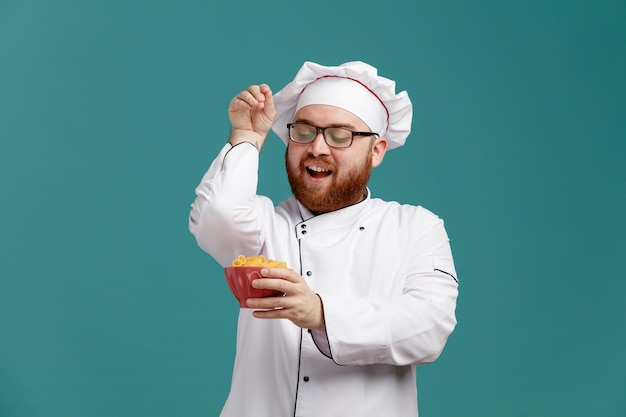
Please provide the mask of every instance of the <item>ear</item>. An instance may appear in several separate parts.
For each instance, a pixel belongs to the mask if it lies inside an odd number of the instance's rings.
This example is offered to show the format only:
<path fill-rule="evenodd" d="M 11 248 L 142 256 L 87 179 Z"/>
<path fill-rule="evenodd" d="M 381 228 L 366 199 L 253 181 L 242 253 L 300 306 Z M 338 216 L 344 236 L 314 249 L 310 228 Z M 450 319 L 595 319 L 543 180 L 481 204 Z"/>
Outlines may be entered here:
<path fill-rule="evenodd" d="M 383 160 L 387 147 L 387 140 L 384 138 L 378 138 L 373 142 L 372 149 L 372 167 L 374 168 L 381 164 Z"/>

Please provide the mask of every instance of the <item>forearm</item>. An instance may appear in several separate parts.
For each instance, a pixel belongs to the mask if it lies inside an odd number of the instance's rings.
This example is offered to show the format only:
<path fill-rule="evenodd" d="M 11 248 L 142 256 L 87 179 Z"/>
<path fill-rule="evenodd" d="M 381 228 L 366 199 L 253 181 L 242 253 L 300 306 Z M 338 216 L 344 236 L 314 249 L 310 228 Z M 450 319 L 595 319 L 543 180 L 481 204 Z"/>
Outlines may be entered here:
<path fill-rule="evenodd" d="M 210 254 L 222 265 L 228 265 L 239 253 L 256 253 L 259 249 L 259 220 L 255 213 L 254 206 L 258 175 L 258 151 L 248 144 L 243 143 L 234 147 L 229 144 L 224 147 L 216 158 L 196 189 L 196 197 L 192 205 L 189 220 L 189 228 L 201 248 Z"/>
<path fill-rule="evenodd" d="M 435 276 L 431 279 L 440 280 L 439 300 L 435 302 L 423 300 L 414 294 L 406 294 L 396 299 L 384 301 L 375 301 L 363 299 L 347 300 L 332 296 L 322 295 L 326 325 L 326 334 L 316 331 L 312 332 L 321 351 L 328 345 L 327 355 L 332 357 L 334 361 L 341 365 L 390 364 L 396 365 L 421 364 L 432 362 L 439 356 L 456 324 L 455 313 L 457 290 L 456 283 L 449 277 Z"/>
<path fill-rule="evenodd" d="M 407 259 L 407 264 L 399 269 L 409 274 L 402 281 L 402 287 L 397 289 L 397 294 L 384 298 L 379 297 L 383 286 L 364 297 L 352 298 L 336 293 L 320 293 L 324 310 L 326 333 L 312 332 L 319 349 L 340 364 L 371 364 L 378 363 L 400 365 L 432 363 L 439 355 L 456 324 L 455 312 L 458 293 L 457 279 L 447 235 L 443 227 L 443 222 L 435 219 L 430 225 L 413 234 L 416 238 L 406 244 L 407 253 L 403 255 L 397 254 L 398 259 Z M 372 280 L 379 283 L 397 281 L 391 276 L 386 276 L 391 270 L 378 271 L 379 276 Z M 328 346 L 327 353 L 323 348 Z"/>

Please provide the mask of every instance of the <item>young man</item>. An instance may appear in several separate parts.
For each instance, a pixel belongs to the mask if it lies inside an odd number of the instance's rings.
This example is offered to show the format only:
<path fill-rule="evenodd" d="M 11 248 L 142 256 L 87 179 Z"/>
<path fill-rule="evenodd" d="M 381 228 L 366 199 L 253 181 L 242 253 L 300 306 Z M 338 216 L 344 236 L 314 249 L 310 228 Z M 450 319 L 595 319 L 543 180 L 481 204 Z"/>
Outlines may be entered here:
<path fill-rule="evenodd" d="M 240 255 L 256 255 L 287 262 L 290 269 L 266 268 L 254 286 L 282 291 L 283 297 L 249 299 L 239 315 L 236 355 L 230 394 L 222 411 L 222 417 L 339 416 L 346 417 L 417 416 L 416 366 L 437 359 L 456 324 L 455 311 L 458 285 L 449 242 L 442 220 L 422 207 L 383 201 L 372 197 L 367 186 L 371 170 L 382 162 L 386 151 L 403 145 L 410 131 L 412 108 L 407 92 L 395 93 L 395 82 L 378 75 L 376 69 L 362 62 L 350 62 L 331 68 L 306 61 L 292 82 L 274 96 L 268 85 L 252 85 L 232 99 L 228 111 L 232 126 L 231 137 L 198 185 L 188 224 L 199 245 L 224 267 Z M 276 206 L 267 198 L 256 194 L 259 153 L 271 128 L 286 144 L 285 163 L 293 196 Z"/>

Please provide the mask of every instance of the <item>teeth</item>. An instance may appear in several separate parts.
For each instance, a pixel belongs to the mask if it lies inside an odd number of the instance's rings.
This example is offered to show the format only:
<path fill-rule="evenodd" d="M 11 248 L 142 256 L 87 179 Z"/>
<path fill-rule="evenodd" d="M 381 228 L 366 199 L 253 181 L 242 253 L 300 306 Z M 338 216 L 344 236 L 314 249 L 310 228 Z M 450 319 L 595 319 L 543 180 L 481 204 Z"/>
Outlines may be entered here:
<path fill-rule="evenodd" d="M 324 168 L 317 166 L 309 166 L 308 169 L 312 170 L 310 171 L 321 172 L 327 172 L 328 170 Z"/>

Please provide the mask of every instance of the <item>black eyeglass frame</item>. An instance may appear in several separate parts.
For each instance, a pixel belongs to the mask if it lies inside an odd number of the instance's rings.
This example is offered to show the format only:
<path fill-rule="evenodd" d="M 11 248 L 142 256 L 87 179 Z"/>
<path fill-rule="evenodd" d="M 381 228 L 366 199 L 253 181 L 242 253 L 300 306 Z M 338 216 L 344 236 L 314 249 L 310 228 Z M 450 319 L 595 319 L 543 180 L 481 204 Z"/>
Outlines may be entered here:
<path fill-rule="evenodd" d="M 288 122 L 287 127 L 289 134 L 289 139 L 293 142 L 299 144 L 309 144 L 315 141 L 315 140 L 321 132 L 323 137 L 326 144 L 331 147 L 340 149 L 349 148 L 352 144 L 355 136 L 364 137 L 375 136 L 379 136 L 378 133 L 372 132 L 352 131 L 349 129 L 340 126 L 322 127 L 315 126 L 308 123 L 299 122 L 289 123 Z M 338 146 L 330 144 L 325 134 L 326 129 L 330 128 L 340 128 L 351 132 L 351 137 L 350 142 L 348 146 Z M 304 125 L 309 126 L 316 129 L 316 133 L 314 137 L 308 142 L 299 142 L 293 139 L 291 135 L 291 127 L 294 125 Z"/>

